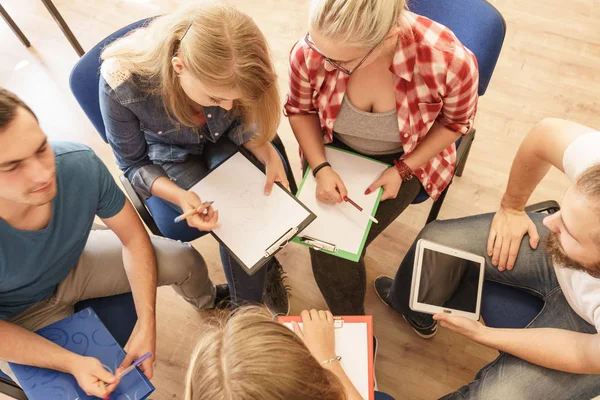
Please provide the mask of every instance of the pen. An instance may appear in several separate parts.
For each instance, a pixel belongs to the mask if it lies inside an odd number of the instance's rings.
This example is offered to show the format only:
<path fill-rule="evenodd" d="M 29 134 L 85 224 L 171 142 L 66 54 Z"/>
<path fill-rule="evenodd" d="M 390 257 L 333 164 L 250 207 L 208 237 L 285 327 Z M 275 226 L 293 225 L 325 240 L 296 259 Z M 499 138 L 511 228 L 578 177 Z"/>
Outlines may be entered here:
<path fill-rule="evenodd" d="M 192 216 L 197 213 L 196 208 L 195 210 L 191 210 L 185 213 L 180 215 L 174 219 L 174 223 L 178 223 Z M 209 205 L 211 205 L 215 202 L 210 200 Z M 206 208 L 203 213 L 204 214 L 208 213 L 207 212 Z"/>
<path fill-rule="evenodd" d="M 344 201 L 348 202 L 365 215 L 372 221 L 375 223 L 378 223 L 378 220 L 373 217 L 373 216 L 369 214 L 361 207 L 351 199 L 347 196 L 345 198 L 344 196 Z"/>
<path fill-rule="evenodd" d="M 152 352 L 148 352 L 138 359 L 133 362 L 130 366 L 122 371 L 117 377 L 119 379 L 123 378 L 125 376 L 132 371 L 147 359 L 152 356 Z"/>
<path fill-rule="evenodd" d="M 375 223 L 378 223 L 378 220 L 368 213 L 361 207 L 355 202 L 347 196 L 346 196 L 342 199 L 345 201 L 349 203 Z M 339 189 L 336 188 L 336 190 L 339 194 Z"/>

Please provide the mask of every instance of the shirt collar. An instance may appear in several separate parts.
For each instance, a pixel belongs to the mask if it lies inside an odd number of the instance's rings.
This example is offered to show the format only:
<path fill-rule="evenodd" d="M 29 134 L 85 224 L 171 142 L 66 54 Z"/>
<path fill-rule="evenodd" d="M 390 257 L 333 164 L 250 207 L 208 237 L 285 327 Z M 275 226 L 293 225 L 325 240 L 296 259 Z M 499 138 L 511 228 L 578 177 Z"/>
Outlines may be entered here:
<path fill-rule="evenodd" d="M 411 81 L 413 77 L 416 60 L 416 41 L 409 18 L 409 13 L 405 13 L 400 23 L 402 30 L 398 37 L 398 42 L 390 71 L 399 77 L 407 81 Z"/>

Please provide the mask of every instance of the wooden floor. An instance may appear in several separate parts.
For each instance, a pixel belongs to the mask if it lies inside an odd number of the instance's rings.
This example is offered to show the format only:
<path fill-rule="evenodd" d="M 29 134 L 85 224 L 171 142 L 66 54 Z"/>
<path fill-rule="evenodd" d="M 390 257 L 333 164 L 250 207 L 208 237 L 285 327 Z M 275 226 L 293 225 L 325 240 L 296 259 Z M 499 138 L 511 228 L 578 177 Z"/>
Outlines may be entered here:
<path fill-rule="evenodd" d="M 505 44 L 488 92 L 480 101 L 477 123 L 478 133 L 463 177 L 455 180 L 440 215 L 444 219 L 494 211 L 504 189 L 511 161 L 523 137 L 536 121 L 547 116 L 562 117 L 600 128 L 600 4 L 597 0 L 491 0 L 504 16 L 508 25 Z M 380 341 L 377 368 L 379 387 L 398 399 L 434 399 L 469 382 L 479 369 L 495 357 L 496 352 L 470 342 L 444 329 L 432 340 L 426 341 L 417 337 L 397 314 L 379 302 L 370 285 L 379 274 L 393 275 L 406 250 L 425 221 L 430 206 L 430 202 L 411 207 L 369 248 L 367 259 L 369 288 L 367 295 L 367 312 L 374 315 L 376 323 L 375 331 Z M 119 173 L 109 148 L 99 137 L 72 97 L 68 87 L 68 75 L 78 58 L 40 1 L 36 0 L 4 0 L 2 4 L 29 38 L 34 47 L 26 50 L 4 23 L 0 21 L 0 85 L 16 92 L 34 109 L 50 139 L 83 142 L 93 147 L 117 177 Z M 159 289 L 157 371 L 153 381 L 157 389 L 152 399 L 181 399 L 185 368 L 198 331 L 200 317 L 169 288 Z M 54 0 L 85 49 L 89 49 L 102 38 L 123 26 L 139 19 L 167 12 L 185 1 L 161 0 Z M 306 31 L 308 0 L 233 0 L 232 2 L 251 15 L 263 29 L 273 49 L 279 74 L 282 93 L 287 91 L 287 56 L 290 48 Z M 306 249 L 291 244 L 282 253 L 281 257 L 293 288 L 292 313 L 297 314 L 306 307 L 326 307 L 314 282 Z M 534 194 L 532 201 L 560 198 L 568 183 L 559 173 L 551 173 Z M 224 282 L 216 243 L 207 237 L 194 243 L 210 263 L 212 276 L 216 282 Z M 279 132 L 289 150 L 298 177 L 299 172 L 293 136 L 287 122 L 283 120 Z"/>

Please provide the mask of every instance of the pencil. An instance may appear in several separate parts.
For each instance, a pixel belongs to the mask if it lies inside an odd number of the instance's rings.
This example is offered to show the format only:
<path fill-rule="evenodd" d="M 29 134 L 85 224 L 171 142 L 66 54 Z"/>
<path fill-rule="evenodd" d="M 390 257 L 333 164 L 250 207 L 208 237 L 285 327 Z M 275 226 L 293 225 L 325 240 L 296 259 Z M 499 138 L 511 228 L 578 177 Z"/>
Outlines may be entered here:
<path fill-rule="evenodd" d="M 192 216 L 198 212 L 195 210 L 191 210 L 181 215 L 180 215 L 174 219 L 174 223 L 178 223 Z M 210 200 L 209 205 L 211 205 L 215 202 Z M 203 213 L 206 214 L 207 210 L 205 209 Z"/>
<path fill-rule="evenodd" d="M 371 215 L 369 214 L 361 207 L 355 202 L 347 196 L 344 199 L 344 200 L 352 205 L 361 212 L 369 218 L 369 219 L 375 223 L 378 223 L 377 219 L 376 219 Z"/>

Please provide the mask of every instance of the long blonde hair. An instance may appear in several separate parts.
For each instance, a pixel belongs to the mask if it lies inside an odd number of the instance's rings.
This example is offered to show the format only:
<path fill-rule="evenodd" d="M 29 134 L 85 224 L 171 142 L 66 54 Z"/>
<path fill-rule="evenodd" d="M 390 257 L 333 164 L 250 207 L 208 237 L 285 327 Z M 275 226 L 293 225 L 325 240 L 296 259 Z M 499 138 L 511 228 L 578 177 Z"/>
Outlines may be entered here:
<path fill-rule="evenodd" d="M 114 57 L 127 62 L 131 67 L 131 71 L 146 82 L 157 82 L 153 90 L 161 94 L 164 106 L 169 116 L 188 126 L 198 125 L 192 101 L 185 95 L 170 61 L 176 53 L 191 73 L 205 85 L 227 89 L 239 89 L 243 97 L 234 101 L 234 113 L 243 120 L 246 129 L 253 127 L 258 133 L 256 141 L 262 143 L 272 140 L 280 121 L 280 101 L 277 85 L 277 77 L 274 68 L 269 47 L 263 34 L 251 18 L 231 5 L 205 1 L 180 9 L 175 12 L 154 19 L 147 26 L 139 28 L 109 45 L 101 54 L 103 60 Z"/>
<path fill-rule="evenodd" d="M 312 0 L 309 19 L 309 26 L 315 29 L 324 36 L 351 45 L 371 48 L 381 43 L 398 19 L 406 6 L 406 0 Z"/>
<path fill-rule="evenodd" d="M 276 400 L 304 400 L 309 399 L 332 400 L 341 400 L 346 398 L 342 385 L 335 375 L 330 371 L 322 368 L 296 334 L 286 327 L 274 320 L 272 315 L 265 309 L 257 306 L 248 306 L 229 313 L 219 313 L 212 317 L 199 334 L 200 340 L 192 356 L 186 378 L 185 400 L 248 400 L 253 399 Z"/>

